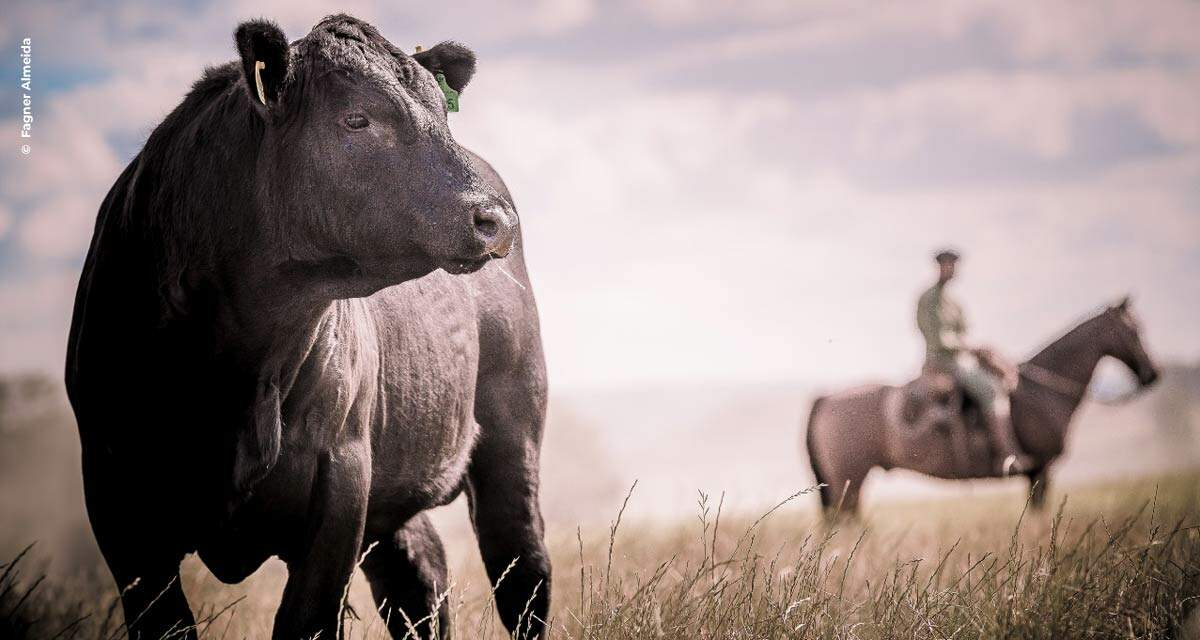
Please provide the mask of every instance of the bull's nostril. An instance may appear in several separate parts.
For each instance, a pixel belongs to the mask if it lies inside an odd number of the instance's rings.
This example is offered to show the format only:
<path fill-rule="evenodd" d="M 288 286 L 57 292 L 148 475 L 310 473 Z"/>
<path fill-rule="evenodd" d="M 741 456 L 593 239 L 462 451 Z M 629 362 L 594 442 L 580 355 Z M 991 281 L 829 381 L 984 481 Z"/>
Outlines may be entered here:
<path fill-rule="evenodd" d="M 494 237 L 498 231 L 498 224 L 495 219 L 483 213 L 476 213 L 474 219 L 474 224 L 478 233 L 488 238 Z"/>

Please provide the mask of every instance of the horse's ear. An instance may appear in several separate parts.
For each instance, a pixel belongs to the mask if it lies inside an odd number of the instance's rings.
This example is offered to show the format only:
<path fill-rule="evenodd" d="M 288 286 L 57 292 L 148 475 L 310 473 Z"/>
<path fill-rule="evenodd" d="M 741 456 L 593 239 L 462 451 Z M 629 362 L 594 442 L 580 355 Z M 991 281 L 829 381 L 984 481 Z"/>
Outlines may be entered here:
<path fill-rule="evenodd" d="M 1131 295 L 1127 295 L 1114 307 L 1121 311 L 1126 311 L 1129 309 L 1131 302 Z"/>
<path fill-rule="evenodd" d="M 290 48 L 283 31 L 273 22 L 266 20 L 252 20 L 240 24 L 235 33 L 235 41 L 241 60 L 243 75 L 250 99 L 260 113 L 269 114 L 272 109 L 278 105 L 283 86 L 290 78 L 291 65 Z"/>
<path fill-rule="evenodd" d="M 456 92 L 462 92 L 475 73 L 476 59 L 474 53 L 464 45 L 454 42 L 443 42 L 427 50 L 414 53 L 412 57 L 435 76 L 439 73 L 443 73 L 448 86 Z"/>

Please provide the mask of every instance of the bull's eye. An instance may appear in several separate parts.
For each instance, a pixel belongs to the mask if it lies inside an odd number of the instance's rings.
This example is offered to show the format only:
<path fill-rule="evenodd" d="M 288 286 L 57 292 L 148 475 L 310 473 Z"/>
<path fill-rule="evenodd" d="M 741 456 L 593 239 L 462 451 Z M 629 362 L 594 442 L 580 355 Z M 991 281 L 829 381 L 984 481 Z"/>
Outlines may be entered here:
<path fill-rule="evenodd" d="M 344 122 L 347 127 L 354 130 L 364 129 L 369 123 L 366 117 L 361 114 L 351 114 L 345 118 Z"/>

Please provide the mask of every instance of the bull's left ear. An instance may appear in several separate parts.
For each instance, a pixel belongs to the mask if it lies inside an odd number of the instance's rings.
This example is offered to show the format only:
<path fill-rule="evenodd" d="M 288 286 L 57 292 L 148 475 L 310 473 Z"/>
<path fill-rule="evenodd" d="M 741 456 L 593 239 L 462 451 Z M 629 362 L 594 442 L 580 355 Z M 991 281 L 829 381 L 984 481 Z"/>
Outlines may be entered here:
<path fill-rule="evenodd" d="M 245 81 L 252 101 L 260 112 L 268 112 L 278 104 L 284 85 L 290 77 L 290 47 L 282 30 L 275 23 L 265 20 L 252 20 L 240 24 L 235 33 L 235 40 L 240 57 Z"/>
<path fill-rule="evenodd" d="M 1115 308 L 1121 311 L 1127 311 L 1131 303 L 1131 295 L 1127 295 L 1113 308 Z"/>
<path fill-rule="evenodd" d="M 435 76 L 440 72 L 445 76 L 446 82 L 450 88 L 457 92 L 462 92 L 473 76 L 476 65 L 476 59 L 474 53 L 464 45 L 454 42 L 443 42 L 430 49 L 414 53 L 412 57 Z"/>

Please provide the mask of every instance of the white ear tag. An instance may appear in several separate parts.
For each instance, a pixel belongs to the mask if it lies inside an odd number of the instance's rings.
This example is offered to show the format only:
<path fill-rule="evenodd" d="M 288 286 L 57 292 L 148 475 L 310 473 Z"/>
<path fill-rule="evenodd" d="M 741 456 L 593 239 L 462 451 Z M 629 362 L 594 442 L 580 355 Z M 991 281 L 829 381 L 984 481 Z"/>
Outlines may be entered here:
<path fill-rule="evenodd" d="M 261 70 L 265 68 L 265 62 L 261 61 L 255 61 L 255 77 L 257 92 L 259 98 L 263 105 L 267 104 L 263 85 L 261 77 Z"/>

